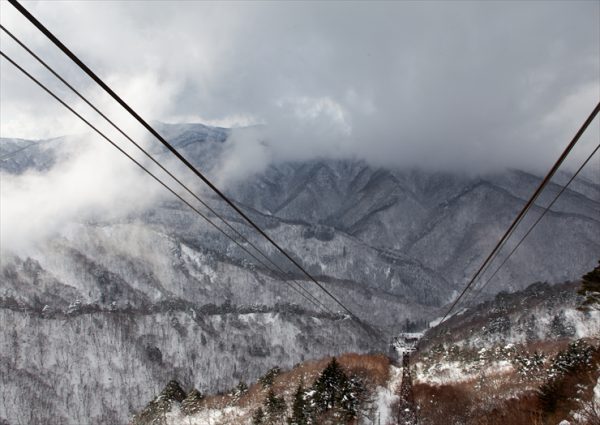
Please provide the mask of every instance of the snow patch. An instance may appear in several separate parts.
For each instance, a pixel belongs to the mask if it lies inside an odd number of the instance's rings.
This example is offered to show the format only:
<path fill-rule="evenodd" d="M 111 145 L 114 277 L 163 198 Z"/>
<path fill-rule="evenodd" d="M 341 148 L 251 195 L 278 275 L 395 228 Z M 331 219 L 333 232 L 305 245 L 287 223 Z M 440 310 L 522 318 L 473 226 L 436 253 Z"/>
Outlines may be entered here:
<path fill-rule="evenodd" d="M 201 410 L 196 414 L 188 416 L 184 415 L 179 405 L 174 405 L 170 412 L 165 415 L 167 425 L 220 425 L 236 423 L 240 423 L 240 418 L 246 416 L 248 412 L 244 409 L 236 407 L 226 407 L 222 409 L 205 409 Z"/>
<path fill-rule="evenodd" d="M 420 362 L 415 365 L 417 372 L 415 381 L 438 385 L 470 381 L 476 379 L 481 373 L 481 367 L 480 362 L 465 363 L 460 361 L 440 361 L 433 365 L 427 366 Z M 511 372 L 514 368 L 510 362 L 506 360 L 502 360 L 486 364 L 485 371 L 485 375 L 499 375 Z"/>
<path fill-rule="evenodd" d="M 398 399 L 397 392 L 400 387 L 402 379 L 402 369 L 395 366 L 390 366 L 390 379 L 385 387 L 377 387 L 375 395 L 375 404 L 377 408 L 377 414 L 376 416 L 381 424 L 387 424 L 389 420 L 393 418 L 392 406 Z"/>

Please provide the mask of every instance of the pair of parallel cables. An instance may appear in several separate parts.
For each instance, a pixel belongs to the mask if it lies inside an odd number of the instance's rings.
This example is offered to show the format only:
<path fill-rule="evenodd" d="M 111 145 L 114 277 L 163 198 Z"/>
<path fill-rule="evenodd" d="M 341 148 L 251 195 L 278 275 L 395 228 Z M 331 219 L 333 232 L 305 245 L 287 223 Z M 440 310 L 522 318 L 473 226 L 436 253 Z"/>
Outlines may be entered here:
<path fill-rule="evenodd" d="M 446 312 L 440 323 L 443 323 L 457 305 L 478 280 L 488 269 L 512 235 L 525 216 L 534 205 L 539 196 L 550 181 L 569 154 L 596 117 L 600 111 L 600 101 L 581 126 L 567 146 L 516 217 L 471 279 Z M 474 301 L 480 296 L 484 288 L 488 285 L 541 220 L 582 170 L 597 152 L 600 148 L 600 142 L 571 177 L 545 208 L 541 214 L 531 226 L 492 274 L 479 289 L 473 298 Z"/>
<path fill-rule="evenodd" d="M 233 227 L 225 218 L 208 205 L 137 143 L 133 140 L 111 120 L 14 35 L 1 25 L 2 30 L 16 42 L 121 134 L 213 214 L 217 217 L 238 237 L 257 251 L 265 260 L 260 259 L 211 220 L 204 214 L 155 175 L 142 164 L 131 156 L 38 80 L 3 52 L 0 55 L 4 58 L 92 129 L 96 133 L 126 156 L 139 167 L 161 185 L 239 247 L 267 270 L 271 270 L 265 263 L 265 261 L 272 265 L 277 271 L 284 283 L 307 300 L 319 308 L 333 314 L 331 310 L 299 283 L 292 279 L 297 287 L 288 282 L 289 278 L 281 267 L 269 258 L 265 253 Z M 321 284 L 287 252 L 269 236 L 250 218 L 168 142 L 107 85 L 72 52 L 42 24 L 21 5 L 16 0 L 9 0 L 11 4 L 94 81 L 101 87 L 188 168 L 247 222 L 253 228 L 304 274 L 311 281 L 347 313 L 354 320 L 369 333 L 378 332 L 362 321 L 336 297 Z"/>

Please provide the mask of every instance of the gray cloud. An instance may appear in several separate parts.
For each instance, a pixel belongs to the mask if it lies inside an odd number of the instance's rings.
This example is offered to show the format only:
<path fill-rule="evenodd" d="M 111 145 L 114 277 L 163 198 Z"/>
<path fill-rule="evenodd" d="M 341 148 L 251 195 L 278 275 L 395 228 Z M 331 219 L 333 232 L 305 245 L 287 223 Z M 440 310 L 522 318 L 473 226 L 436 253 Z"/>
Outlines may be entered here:
<path fill-rule="evenodd" d="M 154 184 L 124 157 L 115 154 L 114 148 L 94 138 L 87 137 L 73 137 L 53 142 L 53 149 L 58 150 L 60 161 L 48 171 L 28 171 L 21 175 L 1 174 L 0 196 L 2 201 L 0 205 L 0 255 L 6 250 L 20 253 L 29 252 L 38 241 L 53 236 L 58 232 L 64 231 L 69 223 L 82 222 L 89 220 L 108 220 L 122 217 L 128 213 L 146 208 L 165 194 L 158 185 Z"/>
<path fill-rule="evenodd" d="M 32 2 L 25 5 L 148 118 L 172 122 L 198 121 L 237 125 L 265 123 L 261 130 L 237 135 L 225 164 L 229 167 L 248 159 L 234 155 L 257 148 L 265 155 L 253 155 L 254 164 L 239 164 L 254 172 L 270 161 L 320 157 L 358 157 L 376 164 L 484 170 L 503 167 L 546 168 L 600 97 L 600 2 L 431 2 L 300 3 L 114 2 Z M 2 67 L 2 135 L 7 136 L 42 137 L 66 133 L 77 124 L 4 63 Z M 5 2 L 1 2 L 2 21 L 104 106 L 111 103 Z M 577 152 L 579 159 L 599 137 L 597 124 Z M 29 62 L 3 35 L 2 48 Z M 130 119 L 110 108 L 125 123 Z"/>

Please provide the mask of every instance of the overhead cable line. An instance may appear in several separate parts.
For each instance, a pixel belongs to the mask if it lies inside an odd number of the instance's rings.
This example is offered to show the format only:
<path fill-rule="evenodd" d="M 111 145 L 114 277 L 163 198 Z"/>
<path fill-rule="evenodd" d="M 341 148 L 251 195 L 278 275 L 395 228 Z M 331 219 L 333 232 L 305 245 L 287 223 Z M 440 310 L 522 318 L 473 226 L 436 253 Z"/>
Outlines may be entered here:
<path fill-rule="evenodd" d="M 278 264 L 273 261 L 259 248 L 236 229 L 223 217 L 206 203 L 158 161 L 139 144 L 137 143 L 117 125 L 60 75 L 50 66 L 10 31 L 0 24 L 0 28 L 50 72 L 82 100 L 105 120 L 156 165 L 168 175 L 214 215 L 220 219 L 227 227 L 246 243 L 256 250 L 264 259 L 278 269 L 282 280 L 288 279 L 284 271 Z M 333 312 L 298 282 L 292 279 L 292 282 L 296 283 L 297 287 L 309 297 L 323 309 L 333 314 Z M 261 265 L 268 269 L 261 261 Z"/>
<path fill-rule="evenodd" d="M 500 265 L 496 269 L 494 272 L 476 292 L 472 300 L 476 300 L 481 294 L 484 289 L 491 281 L 505 264 L 542 219 L 558 199 L 597 152 L 600 148 L 600 143 L 590 154 L 568 181 L 555 196 L 551 202 L 547 205 L 541 214 L 528 230 L 521 238 L 515 247 L 510 252 Z"/>
<path fill-rule="evenodd" d="M 0 55 L 8 61 L 20 71 L 28 77 L 41 88 L 86 124 L 99 135 L 128 158 L 149 175 L 156 181 L 199 215 L 221 233 L 233 242 L 261 265 L 268 269 L 266 265 L 245 247 L 225 232 L 204 214 L 171 188 L 142 164 L 130 155 L 92 124 L 49 89 L 42 83 L 4 53 L 0 50 Z M 292 289 L 300 295 L 318 307 L 316 304 L 288 282 L 284 281 Z"/>
<path fill-rule="evenodd" d="M 447 311 L 440 322 L 440 324 L 445 320 L 480 275 L 483 270 L 497 253 L 500 248 L 511 234 L 537 198 L 543 189 L 553 176 L 582 135 L 594 119 L 600 110 L 600 101 L 585 121 L 547 174 L 514 220 L 480 267 Z"/>
<path fill-rule="evenodd" d="M 9 0 L 9 3 L 14 7 L 80 68 L 101 87 L 159 141 L 176 157 L 211 189 L 282 254 L 316 285 L 333 300 L 356 321 L 368 330 L 374 331 L 374 329 L 362 321 L 347 307 L 336 297 L 320 283 L 296 260 L 289 254 L 264 231 L 245 213 L 192 164 L 182 155 L 145 120 L 119 96 L 99 77 L 86 65 L 51 32 L 16 0 Z"/>

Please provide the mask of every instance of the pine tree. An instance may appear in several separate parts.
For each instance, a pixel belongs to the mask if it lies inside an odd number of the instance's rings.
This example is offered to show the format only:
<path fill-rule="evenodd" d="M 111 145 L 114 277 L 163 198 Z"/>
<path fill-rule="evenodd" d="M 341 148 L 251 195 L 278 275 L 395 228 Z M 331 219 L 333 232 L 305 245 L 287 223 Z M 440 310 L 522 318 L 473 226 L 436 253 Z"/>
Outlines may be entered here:
<path fill-rule="evenodd" d="M 566 317 L 563 310 L 560 313 L 554 316 L 550 324 L 550 328 L 549 330 L 550 336 L 557 338 L 562 338 L 571 337 L 575 335 L 575 330 L 573 326 L 567 323 Z"/>
<path fill-rule="evenodd" d="M 343 387 L 341 392 L 340 407 L 343 417 L 347 420 L 355 419 L 357 416 L 366 391 L 362 381 L 354 376 L 353 378 L 347 380 L 347 384 Z"/>
<path fill-rule="evenodd" d="M 551 414 L 556 411 L 557 407 L 569 399 L 573 393 L 574 388 L 569 383 L 570 379 L 582 373 L 588 373 L 596 367 L 593 361 L 595 353 L 597 349 L 580 339 L 572 343 L 564 350 L 558 353 L 553 360 L 547 374 L 548 378 L 546 382 L 538 388 L 538 397 L 542 410 L 546 414 Z"/>
<path fill-rule="evenodd" d="M 570 344 L 566 349 L 558 353 L 553 360 L 549 370 L 549 375 L 552 377 L 571 373 L 578 368 L 585 367 L 590 364 L 595 348 L 580 338 L 579 339 Z"/>
<path fill-rule="evenodd" d="M 517 354 L 513 360 L 513 364 L 516 366 L 518 374 L 525 380 L 537 380 L 544 372 L 544 366 L 545 356 L 542 354 L 535 351 L 531 356 L 527 353 Z"/>
<path fill-rule="evenodd" d="M 281 371 L 279 367 L 275 367 L 271 369 L 263 376 L 258 381 L 262 384 L 263 388 L 267 388 L 272 386 L 276 377 L 280 374 L 280 370 Z"/>
<path fill-rule="evenodd" d="M 315 392 L 313 396 L 317 410 L 321 412 L 331 409 L 339 405 L 342 395 L 342 388 L 346 387 L 348 379 L 335 357 L 334 357 L 314 383 L 313 388 Z"/>
<path fill-rule="evenodd" d="M 269 424 L 273 424 L 278 423 L 285 417 L 286 405 L 285 400 L 281 397 L 276 396 L 272 388 L 268 392 L 265 402 L 265 406 L 267 422 Z"/>
<path fill-rule="evenodd" d="M 312 398 L 316 414 L 341 418 L 346 423 L 356 418 L 364 398 L 365 389 L 361 380 L 354 377 L 350 378 L 344 371 L 334 357 L 314 383 L 312 388 L 314 392 Z"/>
<path fill-rule="evenodd" d="M 600 310 L 600 260 L 599 265 L 593 270 L 583 276 L 581 286 L 577 293 L 584 297 L 584 301 L 579 308 L 584 311 L 596 310 Z"/>
<path fill-rule="evenodd" d="M 156 400 L 156 409 L 158 416 L 155 421 L 156 423 L 159 418 L 162 418 L 162 423 L 166 423 L 166 413 L 170 411 L 174 402 L 181 402 L 185 399 L 186 395 L 179 383 L 175 380 L 171 380 L 159 395 Z"/>
<path fill-rule="evenodd" d="M 248 387 L 246 383 L 242 381 L 240 381 L 236 387 L 231 391 L 231 395 L 232 395 L 235 401 L 237 401 L 242 397 L 248 392 Z"/>
<path fill-rule="evenodd" d="M 156 398 L 150 402 L 142 412 L 141 411 L 131 423 L 137 425 L 153 423 L 151 424 L 166 424 L 166 415 L 172 408 L 173 404 L 182 402 L 186 397 L 185 393 L 178 382 L 174 380 L 171 380 Z"/>
<path fill-rule="evenodd" d="M 292 416 L 289 418 L 288 423 L 290 425 L 308 425 L 310 418 L 310 413 L 309 411 L 304 388 L 302 384 L 299 384 L 295 393 L 292 408 Z"/>
<path fill-rule="evenodd" d="M 244 381 L 240 381 L 236 387 L 236 393 L 241 395 L 245 394 L 248 390 L 248 386 L 247 385 Z"/>
<path fill-rule="evenodd" d="M 262 407 L 260 407 L 254 412 L 252 420 L 252 425 L 264 425 L 265 423 L 264 413 Z"/>
<path fill-rule="evenodd" d="M 536 329 L 537 328 L 536 319 L 534 315 L 530 315 L 528 319 L 526 320 L 525 325 L 525 332 L 526 340 L 527 342 L 531 342 L 535 341 L 539 338 L 538 337 Z"/>
<path fill-rule="evenodd" d="M 181 403 L 181 407 L 184 414 L 188 416 L 198 413 L 202 407 L 202 402 L 205 396 L 201 392 L 194 388 Z"/>

